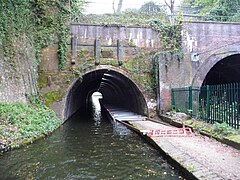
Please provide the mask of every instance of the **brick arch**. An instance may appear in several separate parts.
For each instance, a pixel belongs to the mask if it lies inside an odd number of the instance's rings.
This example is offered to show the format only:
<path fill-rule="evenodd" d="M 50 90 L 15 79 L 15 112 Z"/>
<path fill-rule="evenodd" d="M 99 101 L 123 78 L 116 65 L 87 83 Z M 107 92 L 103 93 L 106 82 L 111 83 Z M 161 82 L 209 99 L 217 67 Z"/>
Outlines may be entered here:
<path fill-rule="evenodd" d="M 235 55 L 239 55 L 240 53 L 240 44 L 232 44 L 234 45 L 230 45 L 223 48 L 220 48 L 211 53 L 209 57 L 205 59 L 196 72 L 192 81 L 192 86 L 202 86 L 203 82 L 210 71 L 218 62 L 230 56 Z"/>
<path fill-rule="evenodd" d="M 63 114 L 65 120 L 69 118 L 72 115 L 79 110 L 87 110 L 87 103 L 92 93 L 98 91 L 104 96 L 103 102 L 123 107 L 131 111 L 144 115 L 148 115 L 148 109 L 145 97 L 138 85 L 132 80 L 130 75 L 125 70 L 120 67 L 118 68 L 110 66 L 99 66 L 92 69 L 86 72 L 85 72 L 83 76 L 75 80 L 75 81 L 70 87 L 66 95 L 64 109 L 64 116 Z"/>

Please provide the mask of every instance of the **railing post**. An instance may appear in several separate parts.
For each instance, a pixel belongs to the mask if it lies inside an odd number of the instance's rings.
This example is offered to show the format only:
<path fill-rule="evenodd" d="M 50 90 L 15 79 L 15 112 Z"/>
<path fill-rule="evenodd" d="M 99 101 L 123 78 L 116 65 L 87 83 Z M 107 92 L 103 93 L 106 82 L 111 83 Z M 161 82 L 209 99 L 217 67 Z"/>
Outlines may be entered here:
<path fill-rule="evenodd" d="M 171 105 L 173 111 L 174 109 L 175 111 L 175 102 L 174 93 L 174 89 L 172 87 L 171 92 L 171 99 L 172 107 Z"/>
<path fill-rule="evenodd" d="M 237 115 L 235 123 L 235 128 L 239 129 L 240 127 L 239 112 L 240 114 L 239 107 L 240 109 L 239 105 L 240 107 L 239 103 L 240 105 L 239 96 L 239 83 L 237 83 L 236 86 L 236 95 L 237 109 L 237 113 L 236 111 Z"/>
<path fill-rule="evenodd" d="M 99 39 L 95 39 L 94 48 L 94 54 L 95 60 L 95 64 L 98 65 L 100 64 L 101 48 L 100 40 Z"/>
<path fill-rule="evenodd" d="M 209 123 L 210 117 L 210 88 L 208 84 L 206 88 L 207 92 L 207 109 L 206 107 L 207 115 L 207 120 Z"/>
<path fill-rule="evenodd" d="M 193 101 L 192 94 L 192 86 L 190 86 L 189 89 L 189 111 L 192 115 L 192 109 L 193 111 L 192 104 L 192 99 Z"/>
<path fill-rule="evenodd" d="M 118 64 L 120 67 L 123 63 L 123 46 L 120 40 L 118 38 L 117 43 L 117 54 Z"/>
<path fill-rule="evenodd" d="M 236 121 L 236 116 L 237 118 L 236 114 L 237 108 L 236 93 L 236 83 L 233 83 L 233 87 L 232 91 L 233 97 L 233 117 L 231 126 L 237 128 L 235 127 Z"/>
<path fill-rule="evenodd" d="M 77 55 L 76 56 L 77 52 L 77 37 L 73 35 L 71 38 L 71 46 L 72 56 L 71 63 L 74 64 L 75 64 L 75 60 Z"/>

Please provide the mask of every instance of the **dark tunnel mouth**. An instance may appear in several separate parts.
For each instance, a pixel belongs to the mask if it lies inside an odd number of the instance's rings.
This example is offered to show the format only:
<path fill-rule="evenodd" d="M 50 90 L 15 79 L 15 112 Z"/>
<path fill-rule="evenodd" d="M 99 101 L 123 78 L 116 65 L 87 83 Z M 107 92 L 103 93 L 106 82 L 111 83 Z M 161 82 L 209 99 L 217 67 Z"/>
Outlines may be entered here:
<path fill-rule="evenodd" d="M 240 83 L 240 70 L 239 72 L 240 66 L 240 54 L 235 54 L 226 57 L 217 62 L 209 71 L 206 76 L 202 84 L 202 86 L 211 85 L 216 85 L 234 83 Z"/>
<path fill-rule="evenodd" d="M 99 69 L 88 72 L 85 74 L 74 83 L 70 89 L 67 95 L 66 100 L 64 111 L 64 119 L 66 120 L 75 113 L 80 110 L 87 111 L 89 106 L 88 103 L 91 97 L 94 92 L 100 92 L 103 97 L 102 102 L 106 104 L 110 104 L 115 106 L 124 108 L 128 110 L 139 114 L 148 116 L 148 110 L 146 101 L 143 94 L 138 87 L 129 77 L 122 73 L 116 70 L 109 69 Z"/>

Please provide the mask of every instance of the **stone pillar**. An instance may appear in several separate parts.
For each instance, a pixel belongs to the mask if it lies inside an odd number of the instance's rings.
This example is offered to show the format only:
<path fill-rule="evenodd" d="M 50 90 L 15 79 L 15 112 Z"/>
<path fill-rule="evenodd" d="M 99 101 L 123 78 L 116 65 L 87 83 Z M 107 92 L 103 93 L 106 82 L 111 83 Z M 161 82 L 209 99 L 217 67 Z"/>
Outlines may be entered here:
<path fill-rule="evenodd" d="M 95 65 L 99 65 L 100 64 L 101 50 L 101 44 L 99 39 L 95 39 L 94 47 L 94 51 Z"/>
<path fill-rule="evenodd" d="M 117 43 L 117 54 L 118 64 L 120 67 L 123 63 L 123 46 L 120 40 L 118 38 Z"/>
<path fill-rule="evenodd" d="M 72 56 L 71 63 L 74 64 L 75 64 L 75 60 L 77 55 L 77 38 L 75 35 L 71 37 L 71 46 Z"/>

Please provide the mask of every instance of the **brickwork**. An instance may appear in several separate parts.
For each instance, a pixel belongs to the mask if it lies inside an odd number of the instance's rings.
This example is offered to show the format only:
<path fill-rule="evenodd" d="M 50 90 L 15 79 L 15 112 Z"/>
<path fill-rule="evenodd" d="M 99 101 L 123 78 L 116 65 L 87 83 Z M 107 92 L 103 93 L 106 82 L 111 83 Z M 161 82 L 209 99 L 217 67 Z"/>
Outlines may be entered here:
<path fill-rule="evenodd" d="M 159 58 L 159 94 L 158 101 L 160 112 L 164 112 L 169 110 L 171 106 L 171 100 L 169 96 L 171 88 L 175 88 L 187 86 L 201 86 L 207 74 L 216 63 L 229 56 L 237 54 L 240 54 L 240 23 L 228 23 L 206 22 L 183 22 L 182 35 L 182 43 L 184 55 L 184 58 L 179 60 L 178 57 L 167 54 L 160 53 Z"/>

